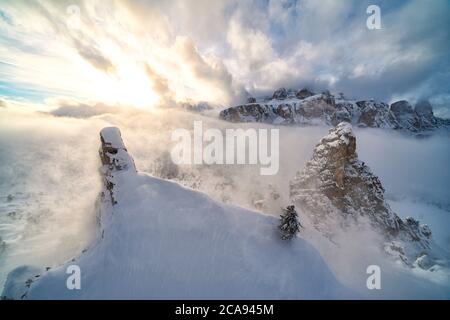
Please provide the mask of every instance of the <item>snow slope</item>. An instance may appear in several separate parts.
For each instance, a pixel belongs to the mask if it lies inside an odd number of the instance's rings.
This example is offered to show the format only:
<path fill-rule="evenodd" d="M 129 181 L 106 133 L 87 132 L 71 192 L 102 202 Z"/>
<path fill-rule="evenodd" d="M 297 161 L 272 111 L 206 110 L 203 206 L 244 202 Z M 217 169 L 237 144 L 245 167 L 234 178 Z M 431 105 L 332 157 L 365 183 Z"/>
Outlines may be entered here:
<path fill-rule="evenodd" d="M 115 205 L 111 205 L 110 196 L 105 189 L 99 205 L 101 229 L 95 242 L 78 257 L 55 269 L 42 273 L 31 267 L 18 268 L 9 274 L 2 296 L 7 298 L 50 299 L 250 299 L 335 299 L 356 297 L 351 291 L 338 282 L 317 251 L 307 242 L 299 237 L 288 243 L 281 240 L 277 228 L 278 220 L 273 217 L 216 202 L 204 194 L 183 187 L 173 182 L 158 179 L 134 170 L 134 165 L 125 166 L 121 165 L 121 169 L 113 169 L 109 176 L 113 186 Z M 66 286 L 66 267 L 76 264 L 81 269 L 81 290 L 68 290 Z M 119 162 L 123 161 L 131 163 L 132 158 L 122 152 Z"/>

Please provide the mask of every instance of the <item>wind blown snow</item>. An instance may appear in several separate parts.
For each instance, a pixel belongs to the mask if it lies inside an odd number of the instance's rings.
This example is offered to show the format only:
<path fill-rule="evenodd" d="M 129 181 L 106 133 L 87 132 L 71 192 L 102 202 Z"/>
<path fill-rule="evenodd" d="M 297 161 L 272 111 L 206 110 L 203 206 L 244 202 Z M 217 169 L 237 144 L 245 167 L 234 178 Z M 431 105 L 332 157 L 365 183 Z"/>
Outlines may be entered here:
<path fill-rule="evenodd" d="M 170 139 L 172 130 L 179 128 L 193 130 L 193 120 L 202 120 L 205 128 L 270 127 L 262 124 L 233 124 L 221 121 L 213 116 L 186 112 L 174 109 L 150 112 L 117 110 L 73 118 L 70 113 L 56 115 L 9 106 L 0 110 L 0 254 L 0 287 L 9 271 L 20 265 L 57 266 L 81 252 L 93 238 L 95 233 L 95 201 L 101 188 L 98 153 L 98 133 L 102 127 L 116 126 L 121 129 L 125 144 L 132 155 L 139 170 L 166 179 L 170 179 L 205 193 L 218 201 L 278 216 L 282 208 L 289 204 L 289 181 L 311 156 L 314 146 L 328 131 L 328 127 L 280 127 L 280 171 L 275 177 L 260 176 L 258 168 L 250 166 L 171 166 L 167 159 L 172 143 Z M 388 200 L 398 215 L 416 217 L 431 227 L 438 243 L 444 248 L 449 248 L 450 234 L 448 227 L 450 220 L 450 176 L 448 165 L 450 158 L 449 137 L 437 135 L 423 140 L 392 132 L 372 129 L 356 129 L 359 158 L 366 162 L 379 177 L 387 191 Z M 427 297 L 450 298 L 450 282 L 448 278 L 438 279 L 428 274 L 416 275 L 391 265 L 381 257 L 374 257 L 370 242 L 371 234 L 358 232 L 341 236 L 348 238 L 348 246 L 336 251 L 311 231 L 306 220 L 300 236 L 307 240 L 319 251 L 339 281 L 369 298 L 380 297 L 394 298 Z M 380 292 L 370 292 L 365 288 L 366 266 L 376 260 L 388 271 L 385 280 L 386 286 Z M 200 223 L 185 216 L 186 223 Z"/>

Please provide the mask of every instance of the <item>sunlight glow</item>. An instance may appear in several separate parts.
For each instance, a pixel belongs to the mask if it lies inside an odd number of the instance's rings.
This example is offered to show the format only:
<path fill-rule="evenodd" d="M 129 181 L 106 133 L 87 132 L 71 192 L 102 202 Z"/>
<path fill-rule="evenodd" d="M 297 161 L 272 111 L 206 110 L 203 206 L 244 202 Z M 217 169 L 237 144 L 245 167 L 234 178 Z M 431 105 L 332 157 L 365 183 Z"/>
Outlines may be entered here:
<path fill-rule="evenodd" d="M 128 65 L 117 68 L 117 74 L 100 73 L 102 72 L 94 71 L 97 75 L 94 81 L 95 93 L 94 99 L 110 104 L 127 105 L 143 109 L 154 107 L 160 100 L 159 96 L 152 90 L 152 84 L 146 75 L 145 72 L 136 65 Z"/>

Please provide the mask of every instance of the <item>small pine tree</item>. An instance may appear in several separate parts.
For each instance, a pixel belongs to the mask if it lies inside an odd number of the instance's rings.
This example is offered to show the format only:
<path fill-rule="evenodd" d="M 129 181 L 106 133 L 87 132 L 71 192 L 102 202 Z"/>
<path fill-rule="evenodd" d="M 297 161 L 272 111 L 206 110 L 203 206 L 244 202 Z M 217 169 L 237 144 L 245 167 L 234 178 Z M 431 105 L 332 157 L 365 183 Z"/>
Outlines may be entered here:
<path fill-rule="evenodd" d="M 281 217 L 279 229 L 281 230 L 281 238 L 284 240 L 289 240 L 295 237 L 295 236 L 299 230 L 300 226 L 301 226 L 297 219 L 298 216 L 294 205 L 290 205 L 285 209 L 283 209 L 283 212 L 280 217 Z"/>

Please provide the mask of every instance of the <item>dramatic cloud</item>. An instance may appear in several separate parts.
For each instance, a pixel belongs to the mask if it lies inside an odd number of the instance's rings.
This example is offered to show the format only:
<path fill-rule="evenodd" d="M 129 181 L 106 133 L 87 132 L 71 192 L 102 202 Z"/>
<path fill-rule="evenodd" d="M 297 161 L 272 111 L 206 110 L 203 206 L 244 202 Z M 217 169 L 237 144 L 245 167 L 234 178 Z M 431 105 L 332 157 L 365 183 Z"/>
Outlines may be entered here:
<path fill-rule="evenodd" d="M 43 1 L 29 2 L 21 0 L 0 4 L 0 94 L 7 96 L 44 97 L 60 95 L 97 100 L 108 104 L 131 105 L 144 108 L 156 105 L 168 105 L 188 101 L 205 101 L 224 106 L 242 101 L 247 92 L 253 95 L 266 94 L 281 86 L 294 87 L 309 86 L 317 90 L 328 89 L 359 98 L 376 98 L 388 101 L 404 98 L 415 100 L 426 97 L 436 104 L 438 114 L 448 115 L 450 70 L 450 3 L 445 0 L 429 2 L 418 0 L 393 2 L 382 0 L 375 1 L 249 0 L 188 1 L 180 0 L 152 1 L 125 0 L 91 1 Z M 371 3 L 381 7 L 382 30 L 369 30 L 366 26 L 367 8 Z"/>

